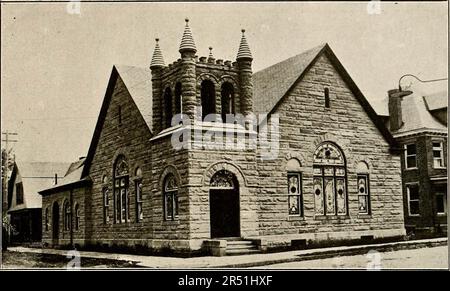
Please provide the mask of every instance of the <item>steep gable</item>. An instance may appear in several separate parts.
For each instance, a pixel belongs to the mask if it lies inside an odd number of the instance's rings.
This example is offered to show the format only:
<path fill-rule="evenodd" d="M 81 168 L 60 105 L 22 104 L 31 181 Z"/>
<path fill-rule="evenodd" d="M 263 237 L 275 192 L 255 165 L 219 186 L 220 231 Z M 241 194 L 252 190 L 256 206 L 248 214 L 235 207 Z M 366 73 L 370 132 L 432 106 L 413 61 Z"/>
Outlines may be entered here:
<path fill-rule="evenodd" d="M 123 84 L 128 96 L 130 96 L 138 110 L 146 125 L 149 132 L 151 133 L 152 107 L 152 97 L 151 74 L 150 69 L 127 66 L 113 66 L 113 67 L 106 91 L 95 128 L 82 173 L 82 178 L 87 176 L 100 138 L 101 132 L 104 126 L 105 119 L 109 109 L 112 96 L 113 96 L 118 80 Z"/>
<path fill-rule="evenodd" d="M 398 145 L 380 118 L 354 82 L 348 73 L 330 48 L 328 44 L 324 44 L 314 48 L 303 53 L 272 66 L 254 74 L 254 92 L 255 104 L 259 104 L 255 109 L 255 113 L 273 113 L 277 107 L 295 86 L 302 80 L 305 75 L 318 59 L 321 55 L 326 55 L 343 80 L 361 105 L 384 138 L 391 146 L 393 150 L 399 149 Z M 280 82 L 279 87 L 276 86 Z"/>

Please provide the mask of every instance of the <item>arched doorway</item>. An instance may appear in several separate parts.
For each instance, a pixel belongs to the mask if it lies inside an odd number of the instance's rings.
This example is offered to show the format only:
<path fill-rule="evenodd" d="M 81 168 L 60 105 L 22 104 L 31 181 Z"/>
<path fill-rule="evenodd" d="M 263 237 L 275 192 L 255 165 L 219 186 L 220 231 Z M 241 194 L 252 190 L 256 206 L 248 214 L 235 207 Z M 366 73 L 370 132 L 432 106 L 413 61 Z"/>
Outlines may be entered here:
<path fill-rule="evenodd" d="M 59 206 L 57 202 L 54 202 L 52 209 L 52 233 L 53 245 L 58 245 L 59 243 Z"/>
<path fill-rule="evenodd" d="M 240 237 L 240 218 L 239 195 L 239 187 L 238 182 L 234 174 L 226 170 L 221 170 L 214 174 L 210 182 L 210 224 L 211 238 L 228 237 Z"/>

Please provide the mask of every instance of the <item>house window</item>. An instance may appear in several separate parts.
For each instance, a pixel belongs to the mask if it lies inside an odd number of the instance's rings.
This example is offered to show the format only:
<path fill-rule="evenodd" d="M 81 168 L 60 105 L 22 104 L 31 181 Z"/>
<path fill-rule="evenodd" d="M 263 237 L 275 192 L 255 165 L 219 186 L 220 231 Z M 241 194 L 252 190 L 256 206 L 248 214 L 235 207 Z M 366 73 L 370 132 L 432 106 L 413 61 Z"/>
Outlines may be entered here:
<path fill-rule="evenodd" d="M 366 174 L 359 174 L 357 175 L 358 195 L 358 208 L 359 214 L 370 214 L 370 201 L 369 180 L 369 176 Z"/>
<path fill-rule="evenodd" d="M 436 210 L 438 215 L 446 215 L 447 213 L 447 198 L 445 194 L 443 193 L 436 193 Z"/>
<path fill-rule="evenodd" d="M 119 156 L 116 161 L 114 171 L 114 194 L 115 208 L 114 223 L 123 223 L 129 220 L 129 212 L 128 181 L 129 174 L 128 169 L 128 165 L 126 161 L 124 156 Z"/>
<path fill-rule="evenodd" d="M 64 204 L 64 230 L 68 231 L 69 229 L 70 231 L 71 224 L 70 226 L 71 216 L 71 212 L 70 205 L 68 201 L 65 201 Z"/>
<path fill-rule="evenodd" d="M 288 176 L 288 207 L 289 207 L 288 211 L 289 215 L 296 216 L 303 216 L 303 212 L 302 189 L 302 178 L 301 173 L 288 173 L 287 178 Z"/>
<path fill-rule="evenodd" d="M 324 92 L 325 106 L 326 108 L 330 108 L 330 101 L 329 92 L 329 88 L 324 88 Z"/>
<path fill-rule="evenodd" d="M 48 206 L 45 210 L 45 231 L 48 231 L 49 229 L 49 213 Z"/>
<path fill-rule="evenodd" d="M 22 182 L 20 182 L 16 184 L 16 203 L 17 205 L 22 204 L 24 203 L 23 192 L 23 186 Z"/>
<path fill-rule="evenodd" d="M 405 161 L 406 169 L 413 169 L 417 167 L 416 156 L 416 144 L 407 144 L 409 145 L 405 145 Z"/>
<path fill-rule="evenodd" d="M 164 215 L 165 220 L 173 220 L 178 217 L 178 186 L 175 180 L 175 178 L 173 174 L 169 174 L 165 179 L 164 186 L 164 190 L 163 188 L 164 193 L 163 198 L 164 196 L 164 209 L 165 217 Z"/>
<path fill-rule="evenodd" d="M 103 210 L 104 222 L 105 224 L 109 222 L 110 218 L 109 216 L 110 214 L 110 203 L 109 190 L 105 187 L 102 192 L 103 192 Z"/>
<path fill-rule="evenodd" d="M 136 221 L 138 222 L 143 220 L 143 208 L 142 189 L 142 180 L 137 180 L 135 183 L 136 202 Z"/>
<path fill-rule="evenodd" d="M 444 160 L 443 147 L 443 143 L 441 142 L 434 142 L 432 143 L 433 147 L 433 164 L 434 168 L 443 168 L 444 166 Z"/>
<path fill-rule="evenodd" d="M 313 178 L 313 188 L 315 200 L 315 215 L 347 215 L 346 167 L 344 155 L 337 146 L 329 142 L 325 142 L 318 147 L 314 153 Z"/>
<path fill-rule="evenodd" d="M 411 185 L 407 185 L 407 194 L 408 208 L 408 212 L 409 216 L 418 216 L 420 215 L 419 194 L 419 185 L 417 184 L 409 184 Z"/>
<path fill-rule="evenodd" d="M 77 203 L 75 206 L 75 230 L 79 230 L 80 224 L 80 211 L 79 206 Z"/>

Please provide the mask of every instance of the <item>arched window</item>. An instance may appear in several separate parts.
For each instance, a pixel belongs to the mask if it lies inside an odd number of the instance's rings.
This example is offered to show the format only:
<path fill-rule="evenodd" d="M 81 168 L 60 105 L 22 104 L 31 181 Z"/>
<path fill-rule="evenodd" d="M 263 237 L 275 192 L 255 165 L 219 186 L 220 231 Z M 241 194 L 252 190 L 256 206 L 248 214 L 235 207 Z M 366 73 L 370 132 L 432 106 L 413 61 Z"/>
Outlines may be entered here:
<path fill-rule="evenodd" d="M 357 173 L 357 178 L 358 208 L 359 214 L 370 214 L 371 210 L 370 209 L 370 198 L 369 175 L 369 169 L 368 165 L 364 161 L 360 161 L 357 165 L 356 169 Z"/>
<path fill-rule="evenodd" d="M 172 93 L 170 89 L 171 88 L 166 88 L 165 92 L 164 93 L 164 124 L 165 128 L 167 128 L 171 126 L 172 116 L 173 118 L 172 101 Z"/>
<path fill-rule="evenodd" d="M 64 230 L 68 231 L 69 229 L 70 231 L 71 212 L 70 205 L 68 201 L 66 200 L 64 203 Z"/>
<path fill-rule="evenodd" d="M 316 150 L 314 154 L 314 172 L 313 185 L 315 201 L 315 215 L 347 215 L 346 165 L 344 156 L 341 150 L 335 145 L 329 142 L 324 142 Z"/>
<path fill-rule="evenodd" d="M 236 185 L 235 184 L 235 178 L 234 174 L 229 171 L 225 170 L 221 170 L 217 172 L 216 172 L 212 178 L 211 177 L 210 185 L 210 189 L 221 189 L 225 190 L 229 189 L 230 190 L 235 189 Z"/>
<path fill-rule="evenodd" d="M 104 224 L 108 223 L 110 219 L 110 200 L 109 191 L 107 187 L 104 187 L 102 191 L 103 193 L 103 210 L 104 220 Z"/>
<path fill-rule="evenodd" d="M 233 114 L 235 113 L 234 102 L 234 89 L 232 84 L 228 82 L 226 82 L 222 85 L 221 92 L 221 112 L 222 122 L 226 122 L 226 115 L 229 114 Z"/>
<path fill-rule="evenodd" d="M 137 168 L 135 172 L 135 177 L 136 175 L 135 182 L 135 187 L 136 217 L 136 222 L 142 221 L 144 217 L 143 210 L 143 202 L 142 191 L 143 187 L 142 182 L 142 172 L 141 168 Z"/>
<path fill-rule="evenodd" d="M 201 84 L 201 96 L 202 116 L 202 120 L 204 120 L 207 115 L 210 114 L 214 114 L 216 113 L 215 106 L 215 90 L 213 82 L 209 80 L 204 80 Z"/>
<path fill-rule="evenodd" d="M 45 231 L 48 231 L 49 229 L 49 211 L 48 206 L 45 210 Z"/>
<path fill-rule="evenodd" d="M 180 82 L 177 82 L 175 88 L 175 112 L 176 114 L 180 114 L 182 110 L 182 87 Z"/>
<path fill-rule="evenodd" d="M 301 164 L 297 159 L 293 158 L 288 161 L 286 166 L 287 170 L 287 178 L 288 210 L 288 214 L 291 216 L 303 216 L 303 208 L 302 185 L 302 173 L 300 172 Z"/>
<path fill-rule="evenodd" d="M 122 155 L 117 158 L 114 169 L 114 190 L 115 212 L 115 223 L 121 223 L 125 222 L 129 220 L 129 208 L 128 185 L 128 177 L 129 179 L 128 165 L 124 156 Z"/>
<path fill-rule="evenodd" d="M 75 206 L 75 230 L 79 230 L 80 224 L 80 212 L 79 205 L 78 202 Z"/>
<path fill-rule="evenodd" d="M 178 217 L 178 185 L 173 174 L 168 174 L 165 179 L 164 182 L 163 197 L 164 195 L 164 209 L 165 217 L 164 215 L 165 220 L 173 220 Z"/>

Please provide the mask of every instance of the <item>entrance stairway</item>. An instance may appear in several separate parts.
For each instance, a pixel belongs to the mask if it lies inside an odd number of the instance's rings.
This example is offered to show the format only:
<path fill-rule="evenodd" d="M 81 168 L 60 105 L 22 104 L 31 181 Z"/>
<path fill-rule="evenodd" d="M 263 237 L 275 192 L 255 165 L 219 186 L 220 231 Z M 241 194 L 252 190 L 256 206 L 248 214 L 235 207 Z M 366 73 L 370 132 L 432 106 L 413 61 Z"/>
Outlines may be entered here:
<path fill-rule="evenodd" d="M 226 256 L 250 254 L 260 253 L 260 250 L 259 250 L 254 242 L 250 240 L 246 240 L 239 238 L 231 238 L 227 240 Z"/>

